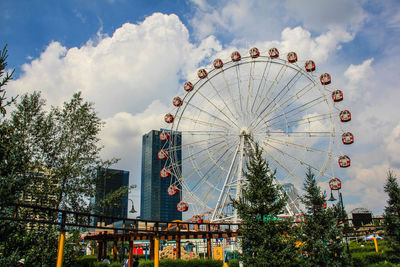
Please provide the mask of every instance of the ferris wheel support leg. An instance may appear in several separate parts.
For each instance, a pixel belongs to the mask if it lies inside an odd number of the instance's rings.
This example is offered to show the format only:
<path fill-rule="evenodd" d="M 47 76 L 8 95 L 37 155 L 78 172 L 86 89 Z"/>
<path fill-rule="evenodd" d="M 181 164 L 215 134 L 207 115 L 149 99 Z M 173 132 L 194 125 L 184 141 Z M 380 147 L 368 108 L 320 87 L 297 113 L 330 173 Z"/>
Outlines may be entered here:
<path fill-rule="evenodd" d="M 241 134 L 240 138 L 239 157 L 238 169 L 238 173 L 236 191 L 236 195 L 235 200 L 237 201 L 242 197 L 243 177 L 243 164 L 244 150 L 244 146 L 245 136 Z M 239 221 L 239 219 L 236 208 L 234 211 L 234 223 L 238 223 Z"/>
<path fill-rule="evenodd" d="M 216 207 L 212 215 L 211 222 L 213 222 L 216 218 L 216 216 L 220 209 L 222 214 L 223 205 L 221 202 L 222 199 L 228 186 L 227 186 L 231 176 L 234 164 L 235 160 L 236 161 L 238 150 L 239 152 L 239 146 L 238 146 L 235 151 L 234 156 L 232 161 L 227 175 L 225 179 L 223 187 L 219 197 L 218 200 Z"/>

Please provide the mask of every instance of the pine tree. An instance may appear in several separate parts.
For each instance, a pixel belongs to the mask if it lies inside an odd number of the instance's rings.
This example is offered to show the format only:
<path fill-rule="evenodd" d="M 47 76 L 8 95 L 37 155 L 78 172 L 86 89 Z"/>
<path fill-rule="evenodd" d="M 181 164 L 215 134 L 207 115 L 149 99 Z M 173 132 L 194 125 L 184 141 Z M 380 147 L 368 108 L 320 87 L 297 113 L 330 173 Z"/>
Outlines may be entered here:
<path fill-rule="evenodd" d="M 242 242 L 242 252 L 239 258 L 243 262 L 244 266 L 288 266 L 294 263 L 296 254 L 295 255 L 294 241 L 290 235 L 290 227 L 289 222 L 279 221 L 276 216 L 281 212 L 286 203 L 286 199 L 279 195 L 280 186 L 274 184 L 275 172 L 272 173 L 269 166 L 262 157 L 262 153 L 257 145 L 254 154 L 247 165 L 247 171 L 243 174 L 247 179 L 248 184 L 243 190 L 243 196 L 237 201 L 233 201 L 235 207 L 242 222 L 241 231 L 243 235 Z"/>
<path fill-rule="evenodd" d="M 400 188 L 396 178 L 393 172 L 389 171 L 387 175 L 387 181 L 384 188 L 386 193 L 388 193 L 389 198 L 387 202 L 388 205 L 385 208 L 384 215 L 385 237 L 389 245 L 394 251 L 393 255 L 391 255 L 392 259 L 397 262 L 400 261 Z"/>
<path fill-rule="evenodd" d="M 338 224 L 338 219 L 334 208 L 329 207 L 329 208 L 324 207 L 326 200 L 326 195 L 323 193 L 318 185 L 314 175 L 310 169 L 307 171 L 304 186 L 305 194 L 302 199 L 302 201 L 306 208 L 305 217 L 305 221 L 301 226 L 299 239 L 304 243 L 301 248 L 303 253 L 302 262 L 302 266 L 343 266 L 347 263 L 347 258 L 344 252 L 343 234 Z"/>

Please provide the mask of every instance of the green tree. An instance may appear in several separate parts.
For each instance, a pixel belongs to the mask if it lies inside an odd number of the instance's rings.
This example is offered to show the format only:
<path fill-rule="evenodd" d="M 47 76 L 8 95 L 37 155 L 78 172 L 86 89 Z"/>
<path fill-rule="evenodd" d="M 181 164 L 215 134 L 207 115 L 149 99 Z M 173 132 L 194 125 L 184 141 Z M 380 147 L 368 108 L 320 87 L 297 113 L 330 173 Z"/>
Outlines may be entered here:
<path fill-rule="evenodd" d="M 7 130 L 2 139 L 10 143 L 4 153 L 0 171 L 1 175 L 0 184 L 1 216 L 12 217 L 13 211 L 7 205 L 17 202 L 26 194 L 32 195 L 39 205 L 48 205 L 52 207 L 65 208 L 81 211 L 90 210 L 88 199 L 94 195 L 96 182 L 96 170 L 102 167 L 107 167 L 116 160 L 103 161 L 99 155 L 102 147 L 98 143 L 98 134 L 103 124 L 97 116 L 92 104 L 83 101 L 80 93 L 75 94 L 69 102 L 64 103 L 62 107 L 51 107 L 49 112 L 44 112 L 45 102 L 41 97 L 39 93 L 35 93 L 21 96 L 9 119 L 3 120 L 2 125 Z M 23 258 L 33 266 L 54 266 L 57 244 L 57 229 L 50 227 L 34 228 L 26 232 L 26 224 L 6 221 L 0 221 L 0 241 L 1 266 L 15 266 L 18 259 Z M 56 196 L 53 202 L 49 201 L 49 195 Z M 41 255 L 42 251 L 46 251 L 46 256 Z"/>
<path fill-rule="evenodd" d="M 390 170 L 387 175 L 387 180 L 384 189 L 387 194 L 388 194 L 389 198 L 387 201 L 387 205 L 384 211 L 384 217 L 385 237 L 387 241 L 389 246 L 395 251 L 391 256 L 394 261 L 399 262 L 400 260 L 400 188 L 398 183 L 397 178 Z"/>
<path fill-rule="evenodd" d="M 243 235 L 242 242 L 242 252 L 238 259 L 243 261 L 244 266 L 287 266 L 294 263 L 296 254 L 295 253 L 294 241 L 290 234 L 291 227 L 288 222 L 276 220 L 277 216 L 286 205 L 286 198 L 280 196 L 279 190 L 281 190 L 280 186 L 274 183 L 275 176 L 275 172 L 271 172 L 269 165 L 262 157 L 262 153 L 257 145 L 255 148 L 254 154 L 247 165 L 247 170 L 244 174 L 247 179 L 247 185 L 243 190 L 243 196 L 237 201 L 233 199 L 233 204 L 242 222 L 240 230 Z"/>
<path fill-rule="evenodd" d="M 301 247 L 303 254 L 301 265 L 304 266 L 344 266 L 347 261 L 344 251 L 343 235 L 338 223 L 337 212 L 331 207 L 327 208 L 325 207 L 326 199 L 325 193 L 322 193 L 320 188 L 311 169 L 308 169 L 304 186 L 305 194 L 302 199 L 306 209 L 305 216 L 305 221 L 301 225 L 299 239 L 304 243 Z"/>

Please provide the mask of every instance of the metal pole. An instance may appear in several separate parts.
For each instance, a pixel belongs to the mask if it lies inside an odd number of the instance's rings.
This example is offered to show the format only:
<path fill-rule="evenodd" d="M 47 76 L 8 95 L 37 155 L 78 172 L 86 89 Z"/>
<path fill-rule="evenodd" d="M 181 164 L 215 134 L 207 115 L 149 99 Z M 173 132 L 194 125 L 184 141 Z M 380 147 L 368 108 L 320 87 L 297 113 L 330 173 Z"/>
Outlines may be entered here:
<path fill-rule="evenodd" d="M 65 228 L 66 214 L 64 211 L 62 214 L 61 222 L 61 226 L 59 240 L 58 246 L 57 263 L 56 267 L 62 267 L 63 263 L 64 252 L 65 236 Z"/>
<path fill-rule="evenodd" d="M 154 267 L 159 267 L 159 237 L 155 236 L 157 237 L 154 237 Z"/>
<path fill-rule="evenodd" d="M 344 236 L 346 241 L 346 247 L 349 260 L 351 263 L 351 256 L 349 248 L 347 233 L 347 228 L 345 222 L 345 214 L 343 201 L 342 196 L 342 194 L 339 190 L 339 200 L 341 208 L 343 227 Z"/>

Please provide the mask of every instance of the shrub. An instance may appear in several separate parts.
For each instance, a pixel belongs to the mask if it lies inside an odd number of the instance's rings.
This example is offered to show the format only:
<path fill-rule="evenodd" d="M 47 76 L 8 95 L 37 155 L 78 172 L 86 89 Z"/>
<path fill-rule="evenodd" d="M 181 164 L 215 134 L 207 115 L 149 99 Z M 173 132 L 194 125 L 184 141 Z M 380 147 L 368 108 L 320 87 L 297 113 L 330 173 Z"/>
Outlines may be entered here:
<path fill-rule="evenodd" d="M 80 257 L 76 259 L 76 266 L 87 267 L 92 267 L 97 260 L 97 256 L 95 255 L 86 255 L 81 257 Z"/>
<path fill-rule="evenodd" d="M 108 267 L 111 265 L 106 262 L 94 262 L 93 266 L 96 267 Z"/>
<path fill-rule="evenodd" d="M 236 259 L 231 259 L 233 260 L 229 260 L 228 266 L 231 267 L 239 267 L 239 261 Z"/>
<path fill-rule="evenodd" d="M 162 267 L 214 267 L 221 267 L 222 265 L 222 261 L 218 260 L 198 260 L 200 259 L 188 260 L 168 259 L 161 259 L 159 262 L 159 266 Z M 141 260 L 139 266 L 142 267 L 153 267 L 154 265 L 154 261 L 149 261 L 151 260 L 145 261 Z"/>

